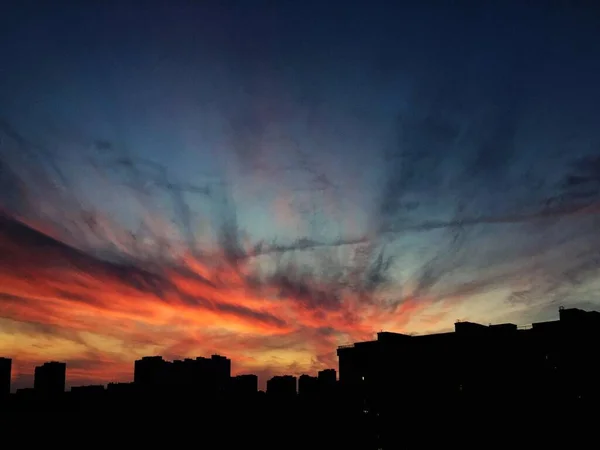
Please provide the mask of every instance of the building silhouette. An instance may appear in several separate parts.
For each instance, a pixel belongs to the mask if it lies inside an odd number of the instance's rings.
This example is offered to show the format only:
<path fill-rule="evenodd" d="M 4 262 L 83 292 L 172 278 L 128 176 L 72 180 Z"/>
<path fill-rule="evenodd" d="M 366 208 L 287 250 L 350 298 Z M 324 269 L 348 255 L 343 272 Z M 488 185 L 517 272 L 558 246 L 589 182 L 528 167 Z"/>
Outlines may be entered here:
<path fill-rule="evenodd" d="M 313 398 L 318 396 L 320 392 L 319 378 L 304 374 L 299 377 L 298 382 L 298 395 L 303 398 Z"/>
<path fill-rule="evenodd" d="M 165 386 L 168 380 L 168 363 L 160 356 L 146 356 L 134 362 L 134 384 L 140 388 L 148 390 L 153 389 L 158 389 Z"/>
<path fill-rule="evenodd" d="M 167 374 L 169 379 L 168 382 L 173 382 L 177 390 L 188 390 L 193 389 L 196 382 L 200 382 L 200 377 L 198 365 L 195 359 L 187 358 L 183 360 L 174 360 L 170 366 L 171 375 Z M 169 363 L 166 363 L 167 370 L 169 370 Z"/>
<path fill-rule="evenodd" d="M 296 377 L 289 375 L 282 376 L 275 376 L 267 381 L 267 395 L 273 398 L 278 399 L 290 399 L 295 397 L 297 393 L 297 381 Z"/>
<path fill-rule="evenodd" d="M 9 358 L 0 357 L 0 401 L 4 401 L 10 394 L 11 386 L 12 360 Z"/>
<path fill-rule="evenodd" d="M 58 395 L 64 393 L 66 381 L 66 363 L 52 361 L 54 362 L 47 362 L 42 365 L 35 368 L 34 377 L 34 389 L 37 395 Z"/>
<path fill-rule="evenodd" d="M 337 380 L 337 374 L 335 369 L 326 369 L 318 372 L 319 391 L 321 396 L 325 398 L 331 397 L 337 394 L 338 381 Z"/>
<path fill-rule="evenodd" d="M 199 364 L 200 370 L 199 370 L 203 386 L 209 391 L 223 394 L 228 388 L 231 377 L 231 360 L 222 355 L 213 355 L 209 358 L 196 358 L 197 364 Z"/>
<path fill-rule="evenodd" d="M 337 377 L 336 370 L 334 369 L 326 369 L 318 372 L 318 377 L 320 384 L 327 386 L 333 386 L 335 385 L 337 381 Z"/>
<path fill-rule="evenodd" d="M 394 424 L 407 410 L 414 416 L 427 411 L 430 415 L 451 405 L 467 411 L 512 410 L 518 404 L 529 404 L 531 409 L 544 410 L 543 405 L 563 405 L 575 401 L 593 401 L 599 398 L 597 384 L 600 374 L 600 357 L 597 346 L 600 341 L 600 313 L 560 308 L 558 321 L 535 323 L 530 327 L 520 328 L 513 324 L 485 325 L 469 322 L 457 322 L 453 332 L 413 336 L 399 333 L 379 332 L 376 339 L 338 348 L 340 384 L 352 408 L 368 416 L 376 417 L 381 429 L 377 432 L 385 441 L 381 447 L 392 445 Z"/>
<path fill-rule="evenodd" d="M 134 362 L 134 383 L 138 389 L 149 391 L 176 391 L 183 394 L 192 392 L 196 394 L 222 394 L 226 392 L 231 381 L 231 360 L 221 355 L 213 355 L 209 358 L 202 357 L 183 359 L 185 360 L 166 361 L 160 356 L 147 356 Z"/>

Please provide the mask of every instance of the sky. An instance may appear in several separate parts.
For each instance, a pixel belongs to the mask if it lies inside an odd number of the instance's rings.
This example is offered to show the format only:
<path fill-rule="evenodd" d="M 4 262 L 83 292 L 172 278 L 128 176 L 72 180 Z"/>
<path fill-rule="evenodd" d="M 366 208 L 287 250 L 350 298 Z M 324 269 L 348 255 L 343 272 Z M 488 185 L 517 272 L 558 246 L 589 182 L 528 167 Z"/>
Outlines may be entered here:
<path fill-rule="evenodd" d="M 0 355 L 13 358 L 13 389 L 31 386 L 33 366 L 48 360 L 66 361 L 68 386 L 133 380 L 133 360 L 158 353 L 168 359 L 223 354 L 232 359 L 232 373 L 257 373 L 262 387 L 271 375 L 310 373 L 337 365 L 336 346 L 373 338 L 381 330 L 420 334 L 451 330 L 456 320 L 523 325 L 557 318 L 559 306 L 599 309 L 600 221 L 600 84 L 600 11 L 590 2 L 405 2 L 183 1 L 2 2 L 0 21 Z"/>

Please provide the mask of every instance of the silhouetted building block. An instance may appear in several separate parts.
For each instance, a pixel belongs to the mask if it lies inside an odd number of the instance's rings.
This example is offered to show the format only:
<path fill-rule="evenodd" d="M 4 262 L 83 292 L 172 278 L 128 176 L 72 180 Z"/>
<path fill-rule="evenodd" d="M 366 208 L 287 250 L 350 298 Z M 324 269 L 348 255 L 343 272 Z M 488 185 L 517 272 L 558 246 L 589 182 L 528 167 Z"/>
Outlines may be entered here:
<path fill-rule="evenodd" d="M 140 398 L 139 396 L 140 390 L 144 393 L 148 392 L 134 383 L 122 383 L 109 383 L 106 388 L 106 392 L 105 396 L 112 406 L 117 408 L 125 404 L 131 405 L 139 403 Z"/>
<path fill-rule="evenodd" d="M 5 398 L 10 394 L 11 382 L 12 360 L 8 358 L 0 357 L 0 399 Z"/>
<path fill-rule="evenodd" d="M 232 391 L 235 396 L 241 396 L 246 397 L 256 395 L 258 391 L 258 377 L 253 374 L 246 374 L 233 377 L 232 382 Z"/>
<path fill-rule="evenodd" d="M 222 392 L 228 388 L 230 382 L 231 376 L 231 360 L 224 356 L 218 355 L 212 355 L 211 358 L 212 365 L 212 369 L 214 372 L 214 378 L 216 385 L 217 390 Z"/>
<path fill-rule="evenodd" d="M 600 326 L 600 312 L 594 311 L 587 311 L 576 308 L 569 308 L 559 307 L 559 321 L 566 326 L 573 325 L 579 327 L 584 326 L 582 327 L 591 326 L 596 327 Z"/>
<path fill-rule="evenodd" d="M 226 379 L 231 377 L 231 360 L 224 356 L 218 355 L 211 355 L 211 359 L 214 365 L 214 367 L 218 377 L 222 379 Z"/>
<path fill-rule="evenodd" d="M 326 370 L 319 371 L 318 374 L 318 378 L 321 385 L 329 386 L 333 386 L 335 385 L 337 381 L 337 377 L 336 370 L 334 369 L 324 369 Z"/>
<path fill-rule="evenodd" d="M 136 360 L 134 364 L 134 383 L 140 388 L 145 390 L 154 389 L 159 389 L 165 387 L 168 381 L 169 367 L 168 363 L 160 356 L 146 356 L 139 360 Z"/>
<path fill-rule="evenodd" d="M 134 369 L 134 384 L 145 391 L 163 391 L 168 390 L 187 395 L 193 393 L 205 395 L 210 395 L 224 393 L 229 386 L 231 379 L 231 360 L 221 355 L 213 355 L 209 358 L 199 357 L 192 359 L 176 360 L 172 362 L 165 361 L 161 356 L 148 356 L 136 361 Z"/>
<path fill-rule="evenodd" d="M 298 395 L 303 398 L 313 398 L 317 397 L 320 393 L 319 384 L 319 378 L 303 374 L 299 377 L 298 382 Z"/>
<path fill-rule="evenodd" d="M 358 342 L 354 344 L 342 346 L 338 348 L 337 352 L 339 360 L 339 375 L 341 384 L 345 389 L 349 388 L 356 389 L 363 386 L 365 379 L 371 379 L 371 374 L 376 367 L 379 350 L 383 339 L 376 341 L 372 341 Z M 410 338 L 410 336 L 405 337 Z"/>
<path fill-rule="evenodd" d="M 378 434 L 392 440 L 395 425 L 402 410 L 411 411 L 412 415 L 422 407 L 431 411 L 451 405 L 461 405 L 469 410 L 478 411 L 493 405 L 500 409 L 526 403 L 539 406 L 540 402 L 558 402 L 600 399 L 600 392 L 597 381 L 600 377 L 600 355 L 597 348 L 600 341 L 600 313 L 574 309 L 560 309 L 560 321 L 537 323 L 526 329 L 511 324 L 485 325 L 469 322 L 456 322 L 454 332 L 415 336 L 386 332 L 378 333 L 376 341 L 361 342 L 338 348 L 340 382 L 348 407 L 369 416 L 376 416 L 379 428 Z M 382 448 L 398 444 L 386 441 Z"/>
<path fill-rule="evenodd" d="M 283 376 L 277 376 L 273 377 L 267 381 L 267 395 L 273 398 L 287 399 L 295 397 L 297 393 L 297 381 L 296 377 L 289 375 Z"/>
<path fill-rule="evenodd" d="M 213 394 L 219 394 L 224 393 L 229 386 L 231 379 L 231 360 L 221 355 L 213 355 L 209 358 L 203 357 L 197 357 L 193 363 L 193 376 L 195 389 L 202 392 L 204 395 Z"/>
<path fill-rule="evenodd" d="M 171 372 L 170 381 L 173 385 L 179 389 L 188 391 L 193 388 L 198 377 L 196 361 L 193 359 L 188 358 L 183 360 L 174 360 L 170 368 Z"/>
<path fill-rule="evenodd" d="M 470 335 L 480 335 L 484 333 L 488 332 L 488 327 L 484 325 L 476 323 L 465 321 L 460 321 L 455 323 L 455 331 L 457 334 Z"/>
<path fill-rule="evenodd" d="M 550 322 L 534 323 L 530 332 L 530 338 L 527 344 L 529 348 L 530 357 L 527 362 L 534 389 L 540 401 L 549 397 L 565 400 L 584 400 L 589 401 L 600 398 L 600 390 L 597 381 L 600 377 L 600 360 L 597 347 L 600 340 L 600 313 L 593 311 L 586 311 L 575 308 L 561 308 L 559 310 L 559 320 Z"/>
<path fill-rule="evenodd" d="M 41 366 L 35 367 L 34 378 L 34 389 L 38 395 L 56 395 L 63 394 L 65 390 L 66 376 L 66 363 L 58 362 L 46 362 Z"/>
<path fill-rule="evenodd" d="M 323 394 L 329 394 L 335 392 L 337 385 L 337 374 L 335 369 L 326 369 L 318 372 L 318 377 L 320 389 Z"/>

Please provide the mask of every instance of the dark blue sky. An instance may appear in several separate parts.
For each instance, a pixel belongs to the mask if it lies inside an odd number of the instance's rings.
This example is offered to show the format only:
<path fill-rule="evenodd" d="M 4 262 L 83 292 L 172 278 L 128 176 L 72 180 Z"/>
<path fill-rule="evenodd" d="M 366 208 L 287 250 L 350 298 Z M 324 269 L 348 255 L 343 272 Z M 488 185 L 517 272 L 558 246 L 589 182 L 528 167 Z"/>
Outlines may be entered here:
<path fill-rule="evenodd" d="M 600 78 L 600 9 L 592 2 L 503 1 L 327 2 L 306 1 L 40 2 L 4 2 L 0 10 L 0 114 L 3 136 L 3 209 L 54 229 L 67 243 L 104 256 L 150 260 L 165 252 L 165 241 L 175 261 L 185 250 L 220 251 L 229 259 L 235 254 L 267 253 L 254 259 L 261 277 L 293 267 L 297 287 L 308 279 L 332 293 L 348 289 L 338 275 L 343 274 L 369 291 L 373 308 L 381 310 L 421 299 L 428 304 L 407 321 L 391 313 L 376 324 L 382 327 L 427 330 L 449 327 L 454 319 L 530 321 L 553 316 L 559 304 L 596 305 L 597 295 L 599 168 Z M 352 266 L 357 243 L 369 248 L 370 267 Z M 28 140 L 28 152 L 17 145 L 16 134 Z M 144 249 L 131 248 L 131 232 Z M 381 251 L 391 262 L 376 266 Z M 330 261 L 326 271 L 314 261 Z"/>

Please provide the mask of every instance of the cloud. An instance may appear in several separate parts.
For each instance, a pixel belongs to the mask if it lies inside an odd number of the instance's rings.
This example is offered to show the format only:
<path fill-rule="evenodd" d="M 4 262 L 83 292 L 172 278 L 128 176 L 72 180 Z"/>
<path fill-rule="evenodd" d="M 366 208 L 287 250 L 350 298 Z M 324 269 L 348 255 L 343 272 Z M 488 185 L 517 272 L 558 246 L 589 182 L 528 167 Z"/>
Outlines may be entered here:
<path fill-rule="evenodd" d="M 234 373 L 251 372 L 266 375 L 315 371 L 336 365 L 335 346 L 373 337 L 380 329 L 410 332 L 437 331 L 450 328 L 457 317 L 485 321 L 534 319 L 561 303 L 594 305 L 591 289 L 598 270 L 598 224 L 597 153 L 594 149 L 572 166 L 559 158 L 550 162 L 530 157 L 531 142 L 523 137 L 527 114 L 526 102 L 517 102 L 509 87 L 486 101 L 453 84 L 439 94 L 422 88 L 412 106 L 402 111 L 373 189 L 363 193 L 366 202 L 338 215 L 347 193 L 319 154 L 323 146 L 293 141 L 274 119 L 287 108 L 254 95 L 231 121 L 233 151 L 243 169 L 226 177 L 198 175 L 198 184 L 179 182 L 167 168 L 94 139 L 73 170 L 64 170 L 68 164 L 6 127 L 1 151 L 0 282 L 0 352 L 17 358 L 19 383 L 27 381 L 32 365 L 52 357 L 68 360 L 70 383 L 131 379 L 133 360 L 148 353 L 175 358 L 222 352 L 233 359 Z M 255 201 L 257 190 L 270 200 L 306 199 L 306 205 L 274 203 L 278 212 L 294 222 L 277 221 L 294 230 L 283 235 L 254 238 L 244 202 Z M 349 234 L 332 222 L 360 222 L 358 208 L 375 212 Z M 204 244 L 199 246 L 199 222 L 215 224 Z M 375 148 L 370 163 L 377 167 L 380 155 Z M 586 304 L 579 296 L 592 296 Z"/>
<path fill-rule="evenodd" d="M 257 284 L 255 274 L 247 264 L 237 265 L 226 255 L 215 264 L 189 256 L 177 265 L 165 265 L 157 272 L 143 268 L 139 261 L 117 263 L 100 259 L 47 236 L 10 217 L 3 216 L 0 221 L 0 243 L 5 251 L 0 258 L 2 269 L 2 296 L 0 300 L 0 315 L 13 323 L 11 334 L 33 333 L 37 336 L 48 335 L 63 339 L 68 331 L 68 344 L 57 343 L 68 353 L 55 353 L 80 362 L 72 373 L 79 380 L 98 378 L 107 379 L 92 363 L 86 376 L 83 362 L 98 357 L 98 352 L 90 352 L 92 344 L 81 336 L 91 332 L 101 341 L 115 341 L 113 352 L 133 357 L 142 356 L 135 350 L 125 350 L 125 342 L 134 343 L 133 348 L 152 350 L 182 357 L 200 353 L 203 348 L 208 348 L 211 336 L 224 335 L 228 338 L 212 348 L 215 352 L 233 352 L 233 357 L 252 350 L 249 346 L 255 344 L 258 352 L 277 347 L 280 354 L 298 354 L 305 358 L 315 354 L 324 361 L 332 362 L 331 357 L 318 356 L 331 353 L 336 344 L 336 333 L 361 336 L 372 330 L 359 321 L 361 306 L 359 299 L 350 300 L 351 293 L 329 270 L 329 277 L 318 278 L 316 273 L 295 271 L 289 266 L 283 266 Z M 317 346 L 309 350 L 299 351 L 307 338 Z M 275 343 L 287 341 L 292 346 L 283 348 Z M 288 360 L 283 355 L 274 360 Z M 25 356 L 20 350 L 15 357 Z"/>
<path fill-rule="evenodd" d="M 27 382 L 32 365 L 53 356 L 75 362 L 69 373 L 71 384 L 129 379 L 133 360 L 145 354 L 161 354 L 173 358 L 223 352 L 234 360 L 234 373 L 251 372 L 269 375 L 288 371 L 311 372 L 336 364 L 336 345 L 371 338 L 380 328 L 409 331 L 448 329 L 463 307 L 479 308 L 488 320 L 491 306 L 496 304 L 499 319 L 524 304 L 538 305 L 540 296 L 565 296 L 577 286 L 583 286 L 597 271 L 598 254 L 589 247 L 598 218 L 595 214 L 563 205 L 560 210 L 540 211 L 526 216 L 462 219 L 423 225 L 414 229 L 440 245 L 421 259 L 410 275 L 404 277 L 397 270 L 407 261 L 394 245 L 383 245 L 368 239 L 346 242 L 345 248 L 309 245 L 286 248 L 274 253 L 255 253 L 241 245 L 239 228 L 233 226 L 227 236 L 234 248 L 204 256 L 188 253 L 185 257 L 156 264 L 124 255 L 118 260 L 106 260 L 74 248 L 4 214 L 0 219 L 2 297 L 0 308 L 5 336 L 13 335 L 25 342 L 41 342 L 28 351 L 5 340 L 4 352 L 24 361 L 17 371 L 18 386 Z M 515 246 L 489 247 L 489 235 L 479 228 L 489 223 L 504 227 L 525 227 L 550 214 L 571 222 L 567 226 L 556 223 L 535 238 L 512 231 Z M 479 299 L 508 287 L 511 291 L 478 306 Z M 555 254 L 566 256 L 557 261 Z"/>

